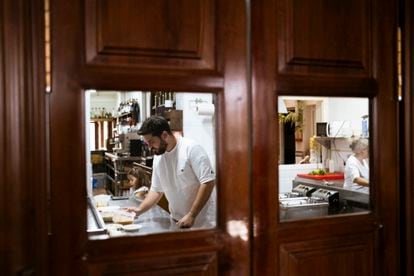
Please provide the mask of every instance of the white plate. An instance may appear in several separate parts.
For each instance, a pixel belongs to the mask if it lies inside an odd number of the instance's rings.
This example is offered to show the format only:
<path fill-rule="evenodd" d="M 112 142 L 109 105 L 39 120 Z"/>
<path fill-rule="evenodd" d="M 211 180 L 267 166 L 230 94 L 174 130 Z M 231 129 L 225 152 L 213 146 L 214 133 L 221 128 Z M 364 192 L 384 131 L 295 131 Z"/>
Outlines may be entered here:
<path fill-rule="evenodd" d="M 122 230 L 123 228 L 124 227 L 120 224 L 107 224 L 106 227 L 108 230 Z"/>
<path fill-rule="evenodd" d="M 137 231 L 142 228 L 142 225 L 140 224 L 130 224 L 128 225 L 123 225 L 123 230 L 127 232 L 133 232 Z"/>

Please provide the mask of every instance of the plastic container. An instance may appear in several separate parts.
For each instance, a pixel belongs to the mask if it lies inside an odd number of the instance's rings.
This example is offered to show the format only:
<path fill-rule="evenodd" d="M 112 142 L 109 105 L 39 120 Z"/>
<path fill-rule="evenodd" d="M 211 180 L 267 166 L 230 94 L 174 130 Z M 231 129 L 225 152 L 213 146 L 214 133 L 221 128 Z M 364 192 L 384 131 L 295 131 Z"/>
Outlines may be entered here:
<path fill-rule="evenodd" d="M 134 220 L 136 214 L 133 212 L 129 212 L 121 210 L 117 211 L 114 211 L 112 219 L 113 222 L 117 224 L 123 224 L 121 225 L 131 224 L 135 221 Z"/>
<path fill-rule="evenodd" d="M 369 117 L 368 115 L 364 115 L 363 117 L 362 115 L 362 137 L 366 138 L 369 137 Z"/>
<path fill-rule="evenodd" d="M 95 197 L 94 195 L 95 206 L 98 207 L 104 207 L 109 205 L 109 201 L 111 197 L 110 195 L 96 195 Z"/>
<path fill-rule="evenodd" d="M 93 187 L 94 189 L 99 188 L 105 188 L 106 186 L 106 182 L 107 178 L 106 173 L 95 173 L 92 175 L 93 179 Z"/>
<path fill-rule="evenodd" d="M 104 222 L 112 222 L 113 218 L 114 212 L 120 209 L 120 206 L 108 206 L 104 207 L 101 207 L 97 208 L 101 215 Z"/>

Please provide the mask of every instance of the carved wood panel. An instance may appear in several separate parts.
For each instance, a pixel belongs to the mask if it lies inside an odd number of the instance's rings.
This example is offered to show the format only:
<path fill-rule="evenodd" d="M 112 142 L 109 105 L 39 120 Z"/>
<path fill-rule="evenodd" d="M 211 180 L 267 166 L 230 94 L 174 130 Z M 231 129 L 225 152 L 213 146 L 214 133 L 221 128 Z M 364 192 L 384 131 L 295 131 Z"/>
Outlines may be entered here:
<path fill-rule="evenodd" d="M 303 276 L 308 275 L 317 275 L 321 276 L 336 275 L 357 275 L 361 276 L 366 275 L 373 275 L 373 238 L 371 234 L 364 236 L 359 236 L 329 239 L 325 239 L 310 241 L 288 243 L 280 245 L 280 275 L 284 275 L 288 276 L 299 275 Z"/>
<path fill-rule="evenodd" d="M 248 134 L 249 106 L 247 47 L 247 23 L 245 1 L 223 0 L 132 1 L 128 0 L 112 1 L 75 1 L 51 0 L 52 30 L 52 92 L 50 96 L 50 150 L 50 190 L 51 200 L 50 223 L 53 234 L 50 239 L 50 273 L 54 275 L 98 275 L 113 274 L 124 275 L 139 274 L 164 275 L 168 273 L 190 275 L 209 274 L 244 275 L 250 271 L 250 210 L 249 199 L 245 197 L 249 192 L 249 138 Z M 102 240 L 96 243 L 88 239 L 86 231 L 85 157 L 84 90 L 89 88 L 123 90 L 149 90 L 213 92 L 217 95 L 217 159 L 218 218 L 217 229 L 224 237 L 218 247 L 210 232 L 205 230 L 141 236 L 137 237 Z M 214 260 L 198 261 L 193 260 L 200 254 L 207 257 L 214 253 Z M 235 221 L 241 230 L 235 232 L 226 223 Z M 237 183 L 238 194 L 234 194 L 233 183 Z M 165 270 L 156 270 L 159 265 L 165 265 Z M 70 193 L 70 198 L 61 196 Z M 223 68 L 218 73 L 215 68 Z M 71 132 L 67 129 L 80 129 Z"/>
<path fill-rule="evenodd" d="M 175 1 L 163 0 L 155 0 L 151 1 L 139 0 L 85 0 L 85 47 L 86 63 L 90 65 L 114 66 L 140 68 L 162 68 L 173 69 L 214 70 L 216 65 L 215 58 L 215 17 L 213 0 L 179 0 Z"/>
<path fill-rule="evenodd" d="M 24 1 L 20 0 L 7 0 L 0 3 L 0 109 L 1 116 L 0 131 L 0 170 L 2 176 L 0 198 L 0 266 L 2 275 L 46 275 L 47 267 L 47 249 L 48 245 L 47 218 L 46 165 L 47 161 L 45 109 L 46 105 L 44 63 L 44 23 L 43 0 Z"/>
<path fill-rule="evenodd" d="M 117 262 L 108 262 L 91 264 L 89 267 L 89 275 L 161 275 L 184 275 L 188 276 L 197 275 L 197 276 L 201 275 L 210 276 L 217 275 L 217 256 L 215 252 L 210 253 L 194 254 L 189 255 L 162 257 L 149 259 L 128 260 Z"/>
<path fill-rule="evenodd" d="M 403 1 L 404 7 L 404 21 L 402 37 L 403 41 L 402 56 L 402 60 L 405 64 L 403 71 L 403 105 L 400 111 L 403 115 L 404 127 L 404 150 L 402 150 L 404 161 L 402 172 L 405 187 L 403 191 L 405 202 L 405 214 L 403 220 L 402 227 L 404 227 L 405 234 L 402 238 L 403 242 L 402 249 L 404 258 L 401 261 L 403 273 L 400 275 L 414 275 L 414 264 L 412 261 L 414 257 L 414 190 L 410 188 L 414 180 L 414 142 L 413 138 L 414 130 L 414 59 L 413 51 L 414 43 L 414 6 L 412 1 L 407 0 Z"/>
<path fill-rule="evenodd" d="M 371 37 L 372 32 L 370 0 L 358 1 L 360 0 L 341 1 L 319 0 L 281 0 L 278 5 L 277 29 L 278 59 L 278 74 L 308 75 L 325 75 L 323 74 L 358 77 L 370 77 L 372 73 L 371 57 L 372 49 Z"/>

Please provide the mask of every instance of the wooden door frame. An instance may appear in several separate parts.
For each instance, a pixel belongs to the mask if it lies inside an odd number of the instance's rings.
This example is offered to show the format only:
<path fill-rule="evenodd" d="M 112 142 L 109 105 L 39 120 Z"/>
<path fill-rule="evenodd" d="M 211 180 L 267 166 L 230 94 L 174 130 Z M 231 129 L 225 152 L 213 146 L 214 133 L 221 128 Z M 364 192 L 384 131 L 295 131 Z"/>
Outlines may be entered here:
<path fill-rule="evenodd" d="M 373 46 L 370 59 L 375 60 L 370 80 L 363 82 L 356 78 L 344 82 L 342 87 L 334 83 L 324 82 L 317 78 L 302 78 L 298 75 L 291 77 L 277 74 L 278 62 L 278 51 L 276 38 L 277 28 L 274 18 L 281 15 L 282 11 L 277 10 L 277 4 L 285 1 L 262 0 L 252 2 L 252 155 L 252 182 L 253 213 L 255 236 L 252 252 L 253 272 L 259 276 L 265 266 L 268 275 L 281 275 L 280 268 L 287 265 L 281 262 L 280 252 L 285 242 L 324 239 L 326 235 L 334 237 L 332 230 L 334 227 L 337 236 L 372 233 L 377 243 L 366 240 L 375 255 L 372 267 L 374 275 L 398 275 L 400 263 L 399 203 L 398 170 L 398 144 L 397 111 L 398 101 L 396 93 L 396 70 L 394 57 L 395 51 L 397 1 L 368 1 L 373 12 Z M 374 164 L 372 181 L 378 185 L 371 190 L 373 205 L 371 214 L 317 219 L 297 222 L 278 223 L 277 192 L 277 155 L 274 146 L 278 138 L 277 123 L 272 123 L 276 118 L 277 95 L 296 95 L 303 96 L 334 96 L 355 97 L 362 96 L 369 97 L 372 103 L 371 118 L 372 127 L 373 155 Z M 386 149 L 379 147 L 386 141 Z M 351 225 L 358 225 L 358 230 L 353 229 Z M 388 117 L 396 120 L 391 121 Z"/>
<path fill-rule="evenodd" d="M 43 0 L 28 1 L 22 0 L 5 0 L 0 3 L 0 76 L 1 90 L 0 111 L 2 119 L 2 130 L 0 136 L 0 143 L 2 147 L 0 151 L 0 170 L 2 174 L 2 184 L 0 218 L 2 227 L 0 236 L 1 260 L 0 266 L 6 275 L 33 273 L 46 276 L 48 267 L 47 258 L 48 251 L 47 210 L 47 149 L 45 100 L 44 45 L 44 21 Z"/>
<path fill-rule="evenodd" d="M 401 171 L 401 197 L 402 201 L 401 208 L 403 213 L 401 226 L 402 234 L 402 239 L 406 241 L 403 243 L 401 252 L 402 256 L 401 261 L 404 275 L 413 275 L 414 271 L 414 265 L 412 261 L 414 254 L 414 242 L 413 238 L 414 228 L 414 192 L 413 188 L 414 174 L 414 141 L 413 137 L 414 133 L 414 88 L 413 84 L 414 80 L 414 56 L 412 53 L 414 45 L 414 30 L 413 26 L 414 22 L 412 9 L 414 8 L 412 1 L 408 0 L 401 1 L 400 14 L 400 21 L 402 33 L 402 68 L 403 88 L 402 103 L 400 115 L 401 117 L 400 121 L 402 129 L 401 134 L 400 144 L 402 156 L 401 161 L 402 166 Z"/>
<path fill-rule="evenodd" d="M 85 11 L 84 1 L 51 0 L 52 23 L 52 88 L 50 106 L 50 117 L 51 201 L 51 224 L 52 228 L 51 245 L 51 274 L 68 275 L 87 273 L 87 269 L 106 262 L 121 263 L 122 255 L 137 265 L 140 258 L 152 259 L 192 252 L 219 252 L 219 270 L 226 275 L 240 275 L 250 272 L 250 257 L 251 229 L 250 219 L 249 143 L 250 121 L 247 65 L 245 1 L 214 1 L 216 14 L 215 19 L 217 44 L 215 49 L 218 68 L 217 72 L 166 71 L 154 69 L 149 70 L 85 65 L 84 37 L 85 33 L 83 15 Z M 194 92 L 216 92 L 218 103 L 217 110 L 218 122 L 217 129 L 218 225 L 217 229 L 187 233 L 160 234 L 143 237 L 88 241 L 86 230 L 85 147 L 83 90 L 88 88 L 126 90 L 137 89 L 148 90 L 152 89 Z M 241 226 L 245 231 L 235 233 L 231 223 L 237 223 L 239 231 Z M 113 257 L 107 255 L 109 249 Z"/>

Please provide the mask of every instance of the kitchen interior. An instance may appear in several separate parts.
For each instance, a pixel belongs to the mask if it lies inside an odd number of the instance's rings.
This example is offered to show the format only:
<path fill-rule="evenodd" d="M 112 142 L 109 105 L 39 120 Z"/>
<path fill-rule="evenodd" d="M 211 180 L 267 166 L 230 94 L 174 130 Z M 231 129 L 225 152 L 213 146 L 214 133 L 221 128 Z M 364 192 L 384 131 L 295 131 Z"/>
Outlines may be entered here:
<path fill-rule="evenodd" d="M 125 207 L 137 207 L 144 199 L 151 186 L 152 165 L 154 156 L 152 152 L 137 133 L 143 121 L 153 115 L 161 116 L 166 118 L 174 135 L 186 137 L 200 144 L 206 152 L 214 169 L 216 165 L 215 134 L 215 117 L 214 94 L 208 93 L 184 93 L 168 91 L 106 91 L 86 90 L 85 95 L 86 154 L 87 166 L 87 186 L 88 204 L 87 213 L 88 227 L 87 231 L 90 239 L 105 239 L 111 237 L 138 235 L 177 231 L 187 231 L 178 227 L 169 215 L 168 202 L 164 196 L 157 205 L 137 218 L 134 213 L 125 211 Z M 216 197 L 214 189 L 212 196 Z"/>
<path fill-rule="evenodd" d="M 279 143 L 279 220 L 285 221 L 370 211 L 369 187 L 365 186 L 355 185 L 350 188 L 344 187 L 345 165 L 348 158 L 353 153 L 350 146 L 353 141 L 360 139 L 365 139 L 369 142 L 369 98 L 312 97 L 282 96 L 278 98 Z M 369 164 L 369 158 L 365 161 Z"/>
<path fill-rule="evenodd" d="M 87 90 L 85 94 L 86 118 L 86 142 L 88 211 L 88 233 L 90 239 L 103 239 L 111 237 L 139 235 L 176 231 L 188 231 L 179 228 L 170 220 L 168 202 L 164 196 L 157 205 L 137 218 L 134 214 L 124 210 L 125 207 L 139 206 L 151 186 L 152 165 L 153 155 L 137 132 L 144 120 L 152 115 L 160 115 L 167 119 L 175 136 L 185 136 L 199 143 L 205 149 L 214 168 L 216 163 L 215 138 L 214 95 L 207 93 L 192 93 L 129 91 L 128 92 Z M 309 97 L 281 96 L 278 100 L 279 140 L 279 219 L 284 221 L 369 211 L 369 187 L 344 188 L 344 173 L 346 161 L 351 154 L 350 143 L 359 138 L 369 139 L 369 98 Z"/>

